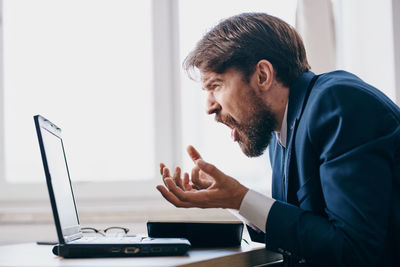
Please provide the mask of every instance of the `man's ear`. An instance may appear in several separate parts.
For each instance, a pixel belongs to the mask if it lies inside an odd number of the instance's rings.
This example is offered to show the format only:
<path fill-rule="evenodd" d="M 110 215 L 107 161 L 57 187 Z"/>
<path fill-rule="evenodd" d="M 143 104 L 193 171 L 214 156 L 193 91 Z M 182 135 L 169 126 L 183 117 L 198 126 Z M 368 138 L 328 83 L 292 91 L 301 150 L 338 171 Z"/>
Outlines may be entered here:
<path fill-rule="evenodd" d="M 275 75 L 273 65 L 267 60 L 264 59 L 259 61 L 256 65 L 255 74 L 256 74 L 257 84 L 260 89 L 264 91 L 264 90 L 268 90 L 272 85 L 275 78 L 274 75 Z"/>

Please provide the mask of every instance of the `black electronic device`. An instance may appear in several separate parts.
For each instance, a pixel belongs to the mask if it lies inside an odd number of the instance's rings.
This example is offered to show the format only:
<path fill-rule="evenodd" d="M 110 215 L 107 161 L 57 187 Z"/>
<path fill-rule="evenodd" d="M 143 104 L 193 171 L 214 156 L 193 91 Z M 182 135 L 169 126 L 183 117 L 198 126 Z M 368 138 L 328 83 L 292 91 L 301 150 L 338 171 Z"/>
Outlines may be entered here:
<path fill-rule="evenodd" d="M 148 221 L 147 226 L 148 236 L 155 238 L 187 238 L 193 247 L 229 247 L 240 246 L 241 242 L 244 225 L 241 221 L 184 221 L 186 222 L 178 221 Z"/>

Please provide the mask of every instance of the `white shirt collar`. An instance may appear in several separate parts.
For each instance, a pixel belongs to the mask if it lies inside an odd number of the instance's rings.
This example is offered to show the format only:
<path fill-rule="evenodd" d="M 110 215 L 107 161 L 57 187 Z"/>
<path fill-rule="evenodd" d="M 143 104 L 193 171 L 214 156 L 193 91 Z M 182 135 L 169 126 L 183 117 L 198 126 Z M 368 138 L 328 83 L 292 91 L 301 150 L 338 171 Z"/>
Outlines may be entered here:
<path fill-rule="evenodd" d="M 285 110 L 284 116 L 282 121 L 281 128 L 280 132 L 275 132 L 277 138 L 281 146 L 282 146 L 285 148 L 286 148 L 287 136 L 287 115 L 288 105 L 287 103 Z"/>

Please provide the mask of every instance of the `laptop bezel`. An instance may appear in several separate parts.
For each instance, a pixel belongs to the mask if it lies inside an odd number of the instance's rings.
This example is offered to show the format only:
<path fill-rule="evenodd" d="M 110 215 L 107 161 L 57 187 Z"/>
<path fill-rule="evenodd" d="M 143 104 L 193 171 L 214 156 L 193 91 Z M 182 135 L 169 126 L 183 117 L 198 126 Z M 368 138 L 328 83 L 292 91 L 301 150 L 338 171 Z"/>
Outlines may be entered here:
<path fill-rule="evenodd" d="M 79 217 L 77 211 L 74 193 L 72 187 L 68 165 L 66 158 L 66 154 L 64 148 L 63 140 L 61 134 L 61 128 L 56 125 L 45 118 L 39 115 L 35 115 L 34 118 L 37 135 L 41 154 L 42 161 L 45 173 L 47 186 L 52 209 L 53 215 L 59 241 L 60 244 L 65 244 L 70 241 L 78 239 L 82 237 L 83 235 L 80 229 Z M 77 221 L 78 225 L 63 229 L 60 220 L 58 211 L 54 192 L 52 184 L 52 180 L 48 164 L 48 162 L 42 134 L 42 130 L 46 130 L 51 134 L 60 139 L 61 143 L 68 176 L 69 184 L 71 191 Z M 64 237 L 63 230 L 66 230 L 68 234 Z"/>

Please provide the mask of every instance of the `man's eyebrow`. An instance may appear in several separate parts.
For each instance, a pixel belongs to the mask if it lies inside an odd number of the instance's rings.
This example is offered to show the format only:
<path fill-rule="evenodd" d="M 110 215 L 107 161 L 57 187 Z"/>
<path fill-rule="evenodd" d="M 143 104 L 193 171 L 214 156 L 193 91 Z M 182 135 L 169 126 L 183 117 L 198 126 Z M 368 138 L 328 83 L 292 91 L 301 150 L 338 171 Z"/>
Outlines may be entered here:
<path fill-rule="evenodd" d="M 213 78 L 207 81 L 206 82 L 206 83 L 203 88 L 204 89 L 208 88 L 212 83 L 216 82 L 220 82 L 224 81 L 220 78 Z"/>

